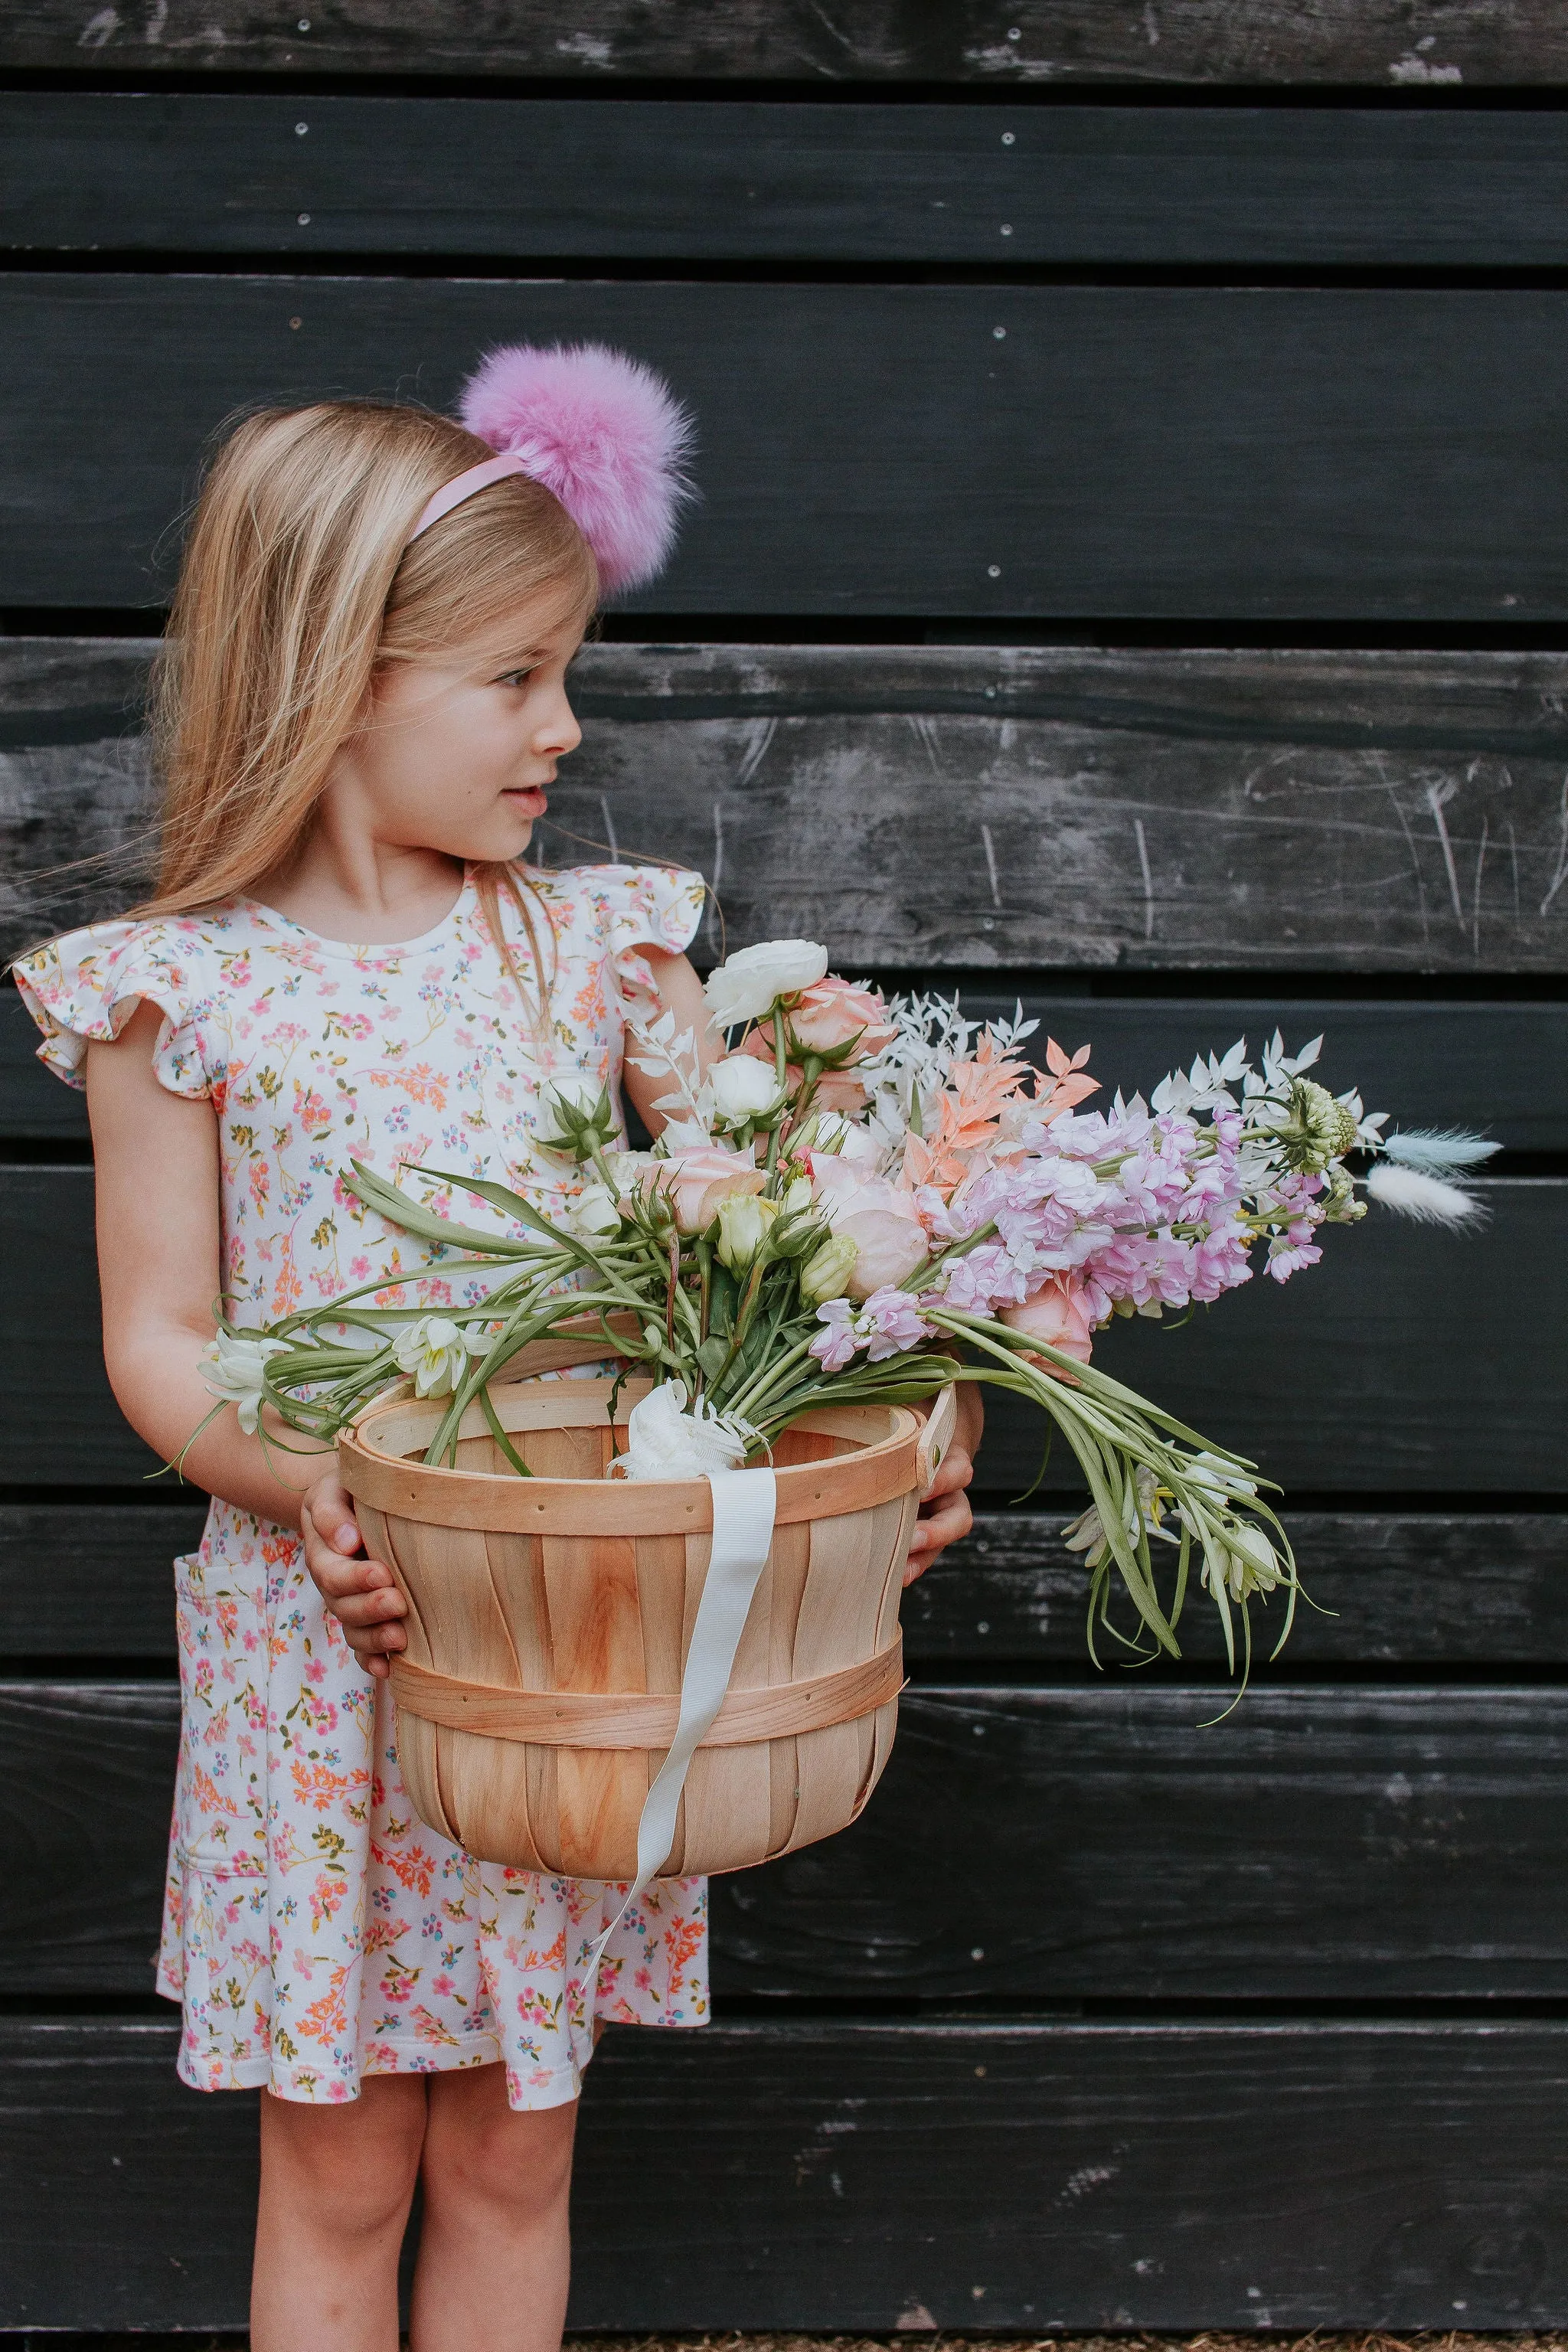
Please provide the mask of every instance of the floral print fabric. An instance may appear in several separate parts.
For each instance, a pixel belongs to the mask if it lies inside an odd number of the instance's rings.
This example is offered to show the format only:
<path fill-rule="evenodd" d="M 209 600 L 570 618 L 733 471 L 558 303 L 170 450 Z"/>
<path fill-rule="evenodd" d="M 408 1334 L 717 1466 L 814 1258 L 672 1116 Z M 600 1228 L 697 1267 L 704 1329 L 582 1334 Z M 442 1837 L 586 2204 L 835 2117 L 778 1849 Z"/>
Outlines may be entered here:
<path fill-rule="evenodd" d="M 184 1717 L 158 1986 L 184 2004 L 181 2076 L 199 2089 L 258 2086 L 305 2102 L 354 2097 L 362 2074 L 432 2071 L 502 2061 L 513 2107 L 546 2107 L 575 2097 L 597 2020 L 694 2026 L 708 2017 L 704 1882 L 656 1883 L 617 1929 L 591 1983 L 586 1961 L 621 1890 L 480 1864 L 418 1821 L 400 1781 L 388 1692 L 358 1665 L 305 1570 L 299 1536 L 214 1498 L 200 1549 L 174 1564 Z M 19 963 L 22 991 L 46 1035 L 40 1056 L 75 1082 L 89 1039 L 113 1037 L 143 999 L 163 1011 L 154 1070 L 171 1092 L 212 1100 L 219 1122 L 225 1276 L 234 1322 L 256 1324 L 387 1275 L 378 1302 L 442 1304 L 455 1296 L 441 1256 L 387 1227 L 342 1188 L 341 1171 L 356 1158 L 471 1224 L 505 1223 L 478 1198 L 412 1175 L 415 1162 L 510 1183 L 550 1208 L 577 1180 L 532 1145 L 541 1082 L 565 1070 L 618 1086 L 626 1002 L 653 992 L 642 947 L 684 948 L 702 911 L 701 878 L 666 868 L 610 866 L 529 875 L 535 931 L 553 966 L 548 1032 L 536 1038 L 492 938 L 471 876 L 447 920 L 422 939 L 389 948 L 330 943 L 250 900 L 184 918 L 93 925 Z M 534 961 L 525 929 L 502 894 L 505 936 L 525 976 Z"/>

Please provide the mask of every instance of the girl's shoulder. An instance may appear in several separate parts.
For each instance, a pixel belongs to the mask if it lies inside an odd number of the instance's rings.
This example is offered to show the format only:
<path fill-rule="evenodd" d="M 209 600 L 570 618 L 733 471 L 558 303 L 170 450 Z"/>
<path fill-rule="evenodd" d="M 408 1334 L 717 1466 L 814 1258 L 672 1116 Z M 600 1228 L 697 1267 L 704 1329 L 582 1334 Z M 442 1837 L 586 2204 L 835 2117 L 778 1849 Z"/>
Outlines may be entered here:
<path fill-rule="evenodd" d="M 595 936 L 613 955 L 650 947 L 676 953 L 691 944 L 702 918 L 707 887 L 702 875 L 673 865 L 612 863 L 557 869 L 527 868 L 525 877 L 546 908 L 558 937 L 582 929 Z"/>
<path fill-rule="evenodd" d="M 156 1003 L 165 1016 L 154 1056 L 156 1075 L 168 1090 L 195 1097 L 211 1094 L 210 1044 L 214 1025 L 221 1027 L 225 998 L 247 985 L 255 929 L 244 906 L 237 903 L 191 914 L 100 921 L 61 935 L 16 960 L 13 969 L 20 994 L 44 1036 L 38 1056 L 68 1082 L 79 1087 L 89 1043 L 113 1041 L 143 1001 Z"/>

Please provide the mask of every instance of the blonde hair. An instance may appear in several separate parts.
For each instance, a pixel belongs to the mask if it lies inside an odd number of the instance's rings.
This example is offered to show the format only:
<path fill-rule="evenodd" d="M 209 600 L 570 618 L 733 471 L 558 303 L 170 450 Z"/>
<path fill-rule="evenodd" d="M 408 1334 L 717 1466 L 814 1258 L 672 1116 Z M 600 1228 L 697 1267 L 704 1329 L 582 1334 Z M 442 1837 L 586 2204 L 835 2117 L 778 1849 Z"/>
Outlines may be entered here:
<path fill-rule="evenodd" d="M 490 454 L 486 445 L 448 419 L 416 407 L 348 400 L 254 414 L 233 429 L 211 467 L 193 519 L 165 638 L 154 667 L 150 722 L 162 800 L 155 887 L 138 915 L 189 913 L 244 892 L 299 855 L 338 751 L 365 725 L 378 673 L 390 664 L 437 659 L 464 642 L 500 635 L 524 603 L 552 605 L 552 625 L 591 613 L 598 592 L 594 555 L 552 493 L 527 477 L 509 477 L 467 500 L 408 547 L 407 535 L 427 499 L 452 477 Z M 546 1019 L 550 981 L 530 904 L 536 895 L 524 869 L 488 865 L 476 875 L 483 911 L 505 965 L 537 1025 Z M 504 891 L 521 917 L 533 958 L 532 989 L 525 983 L 504 936 L 500 901 Z"/>

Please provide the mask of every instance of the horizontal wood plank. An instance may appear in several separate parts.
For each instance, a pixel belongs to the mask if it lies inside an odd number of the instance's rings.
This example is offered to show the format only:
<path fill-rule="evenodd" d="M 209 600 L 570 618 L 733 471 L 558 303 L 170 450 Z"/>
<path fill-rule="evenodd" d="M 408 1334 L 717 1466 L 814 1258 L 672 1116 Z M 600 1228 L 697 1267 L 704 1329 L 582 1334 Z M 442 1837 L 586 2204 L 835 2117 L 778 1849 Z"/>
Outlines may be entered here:
<path fill-rule="evenodd" d="M 1288 1511 L 1282 1514 L 1311 1607 L 1300 1607 L 1283 1658 L 1264 1672 L 1265 1682 L 1331 1664 L 1539 1668 L 1568 1663 L 1568 1517 L 1537 1513 L 1343 1513 Z M 906 1661 L 920 1678 L 940 1678 L 943 1666 L 1084 1666 L 1086 1585 L 1080 1559 L 1062 1545 L 1063 1512 L 981 1510 L 972 1535 L 905 1592 L 902 1607 Z M 1223 1667 L 1223 1641 L 1212 1605 L 1200 1594 L 1184 1614 L 1180 1633 L 1184 1660 Z M 1257 1617 L 1269 1647 L 1280 1619 L 1278 1611 Z M 1114 1673 L 1114 1646 L 1101 1650 Z"/>
<path fill-rule="evenodd" d="M 553 866 L 610 854 L 674 858 L 703 871 L 719 894 L 697 954 L 794 929 L 825 940 L 839 966 L 946 973 L 1027 969 L 1562 972 L 1568 960 L 1561 780 L 1568 759 L 1568 656 L 1540 655 L 610 645 L 585 647 L 574 676 L 586 740 L 556 785 L 536 852 Z M 0 640 L 0 953 L 14 953 L 51 929 L 117 911 L 137 897 L 150 803 L 138 714 L 150 647 L 140 641 Z M 1436 1115 L 1530 1121 L 1560 1100 L 1560 1055 L 1540 1055 L 1529 1012 L 1473 1007 L 1455 1018 L 1455 1066 L 1446 1078 L 1415 1041 L 1425 1016 L 1412 1008 L 1387 1072 L 1388 1100 L 1437 1076 Z M 1489 1021 L 1517 1013 L 1520 1082 L 1535 1059 L 1534 1104 L 1498 1097 Z"/>
<path fill-rule="evenodd" d="M 1568 81 L 1568 31 L 1549 0 L 1319 0 L 1309 9 L 1273 0 L 1162 0 L 1155 14 L 1093 0 L 953 0 L 913 7 L 902 0 L 842 0 L 828 13 L 808 0 L 725 0 L 724 7 L 648 7 L 644 0 L 548 0 L 523 7 L 454 10 L 440 0 L 400 0 L 395 10 L 368 0 L 319 0 L 303 19 L 250 0 L 139 0 L 85 10 L 79 0 L 10 0 L 0 41 L 0 67 L 121 74 L 139 84 L 172 72 L 550 77 L 601 83 L 622 79 L 766 79 L 817 86 L 858 80 L 1035 88 L 1087 83 L 1268 85 L 1297 83 L 1443 89 L 1460 84 L 1546 86 Z"/>
<path fill-rule="evenodd" d="M 1568 2087 L 1568 2029 L 1552 2022 L 887 2023 L 726 2022 L 695 2033 L 611 2029 L 584 2095 L 574 2196 L 573 2329 L 622 2333 L 752 2330 L 1097 2332 L 1102 2329 L 1544 2329 L 1566 2322 L 1560 2116 Z M 0 2325 L 14 2328 L 238 2327 L 244 2321 L 255 2184 L 253 2096 L 190 2094 L 175 2083 L 174 2024 L 89 2018 L 0 2021 L 0 2093 L 9 2125 L 0 2149 L 0 2221 L 7 2282 Z"/>
<path fill-rule="evenodd" d="M 1313 1607 L 1300 1609 L 1289 1648 L 1268 1678 L 1331 1664 L 1534 1668 L 1568 1662 L 1568 1517 L 1545 1513 L 1286 1512 L 1285 1520 Z M 0 1654 L 19 1669 L 27 1659 L 174 1660 L 172 1558 L 199 1542 L 205 1498 L 169 1504 L 0 1504 Z M 1066 1508 L 979 1512 L 974 1532 L 903 1596 L 905 1662 L 918 1679 L 959 1667 L 1085 1669 L 1085 1571 L 1061 1542 Z M 1223 1672 L 1223 1644 L 1212 1610 L 1198 1600 L 1182 1621 L 1184 1660 Z"/>
<path fill-rule="evenodd" d="M 175 1653 L 173 1559 L 200 1543 L 207 1499 L 187 1489 L 188 1500 L 167 1503 L 0 1504 L 0 1655 L 15 1665 L 28 1658 L 80 1657 L 97 1660 L 173 1660 Z"/>
<path fill-rule="evenodd" d="M 1012 1017 L 1018 1003 L 1040 1026 L 1023 1049 L 1041 1062 L 1048 1037 L 1093 1045 L 1091 1064 L 1107 1091 L 1147 1091 L 1169 1071 L 1244 1035 L 1257 1050 L 1278 1026 L 1294 1047 L 1321 1033 L 1326 1040 L 1317 1073 L 1336 1090 L 1358 1086 L 1368 1106 L 1389 1107 L 1395 1125 L 1474 1125 L 1511 1151 L 1568 1152 L 1568 1004 L 1552 1002 L 1359 1002 L 1347 999 L 1167 997 L 1142 999 L 1021 991 L 1004 996 L 975 987 L 968 975 L 943 975 L 943 986 L 973 1018 Z M 0 988 L 0 1139 L 41 1142 L 89 1137 L 85 1098 L 37 1060 L 37 1027 L 12 990 Z"/>
<path fill-rule="evenodd" d="M 1568 1693 L 1558 1687 L 1277 1685 L 1262 1669 L 1244 1702 L 1222 1722 L 1212 1721 L 1228 1695 L 1146 1674 L 1050 1688 L 917 1686 L 904 1696 L 895 1754 L 875 1799 L 853 1831 L 777 1863 L 713 1881 L 712 1914 L 720 1997 L 1044 2000 L 1556 1999 L 1568 1993 L 1557 1827 L 1568 1792 Z M 0 1683 L 0 1989 L 91 1995 L 151 1990 L 179 1713 L 174 1684 Z"/>
<path fill-rule="evenodd" d="M 1262 1276 L 1178 1330 L 1135 1318 L 1105 1333 L 1096 1360 L 1216 1441 L 1242 1450 L 1287 1487 L 1359 1495 L 1463 1492 L 1553 1496 L 1563 1491 L 1561 1431 L 1568 1402 L 1561 1332 L 1568 1314 L 1568 1255 L 1563 1247 L 1568 1184 L 1547 1179 L 1487 1182 L 1488 1225 L 1463 1236 L 1410 1225 L 1383 1212 L 1354 1230 L 1330 1232 L 1323 1262 L 1281 1289 Z M 116 1485 L 142 1478 L 159 1466 L 117 1412 L 101 1366 L 88 1168 L 39 1165 L 0 1169 L 0 1253 L 14 1270 L 0 1301 L 0 1479 L 30 1484 Z M 980 1482 L 995 1494 L 1018 1493 L 1035 1479 L 1046 1430 L 1042 1414 L 1006 1397 L 996 1402 L 980 1463 Z M 1051 1493 L 1075 1493 L 1079 1481 L 1058 1454 L 1045 1482 Z"/>
<path fill-rule="evenodd" d="M 1568 128 L 1557 112 L 920 105 L 745 101 L 492 100 L 29 91 L 0 94 L 0 247 L 44 251 L 449 257 L 1049 265 L 1557 266 L 1568 257 Z"/>
<path fill-rule="evenodd" d="M 606 340 L 664 370 L 700 422 L 697 505 L 668 573 L 628 603 L 647 614 L 1029 616 L 1530 622 L 1568 614 L 1568 498 L 1556 389 L 1568 361 L 1568 291 L 1539 289 L 546 282 L 41 272 L 0 278 L 0 335 L 30 356 L 0 401 L 0 601 L 8 605 L 152 605 L 169 592 L 176 535 L 204 444 L 237 405 L 404 388 L 445 406 L 484 347 L 512 337 Z"/>
<path fill-rule="evenodd" d="M 1235 1713 L 1217 1724 L 1214 1692 L 1166 1685 L 1147 1673 L 1088 1690 L 919 1689 L 901 1702 L 898 1744 L 878 1794 L 852 1832 L 771 1865 L 712 1882 L 712 1918 L 721 1990 L 755 1995 L 1158 2000 L 1180 1998 L 1422 2000 L 1452 1996 L 1562 1996 L 1568 1987 L 1556 1822 L 1568 1790 L 1568 1692 L 1442 1687 L 1393 1691 L 1275 1688 L 1262 1674 Z"/>
<path fill-rule="evenodd" d="M 0 1845 L 10 1892 L 0 1894 L 0 1986 L 12 1992 L 74 1990 L 151 1992 L 166 1866 L 169 1818 L 179 1731 L 179 1691 L 174 1683 L 121 1683 L 110 1685 L 0 1685 Z M 26 1917 L 16 1900 L 24 1884 L 33 1890 Z"/>

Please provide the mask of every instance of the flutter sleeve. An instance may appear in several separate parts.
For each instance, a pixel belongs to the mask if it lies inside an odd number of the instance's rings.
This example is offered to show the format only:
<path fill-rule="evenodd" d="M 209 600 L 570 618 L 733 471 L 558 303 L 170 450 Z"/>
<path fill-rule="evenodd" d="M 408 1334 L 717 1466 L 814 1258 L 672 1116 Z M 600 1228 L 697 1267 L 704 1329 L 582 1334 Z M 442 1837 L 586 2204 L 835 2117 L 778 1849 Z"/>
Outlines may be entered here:
<path fill-rule="evenodd" d="M 592 869 L 591 881 L 600 909 L 606 946 L 623 999 L 640 1009 L 654 1009 L 658 1002 L 653 975 L 643 950 L 650 947 L 677 953 L 691 944 L 702 918 L 707 888 L 701 875 L 666 866 L 611 866 Z"/>
<path fill-rule="evenodd" d="M 211 1097 L 216 1078 L 210 1033 L 214 1006 L 202 993 L 200 942 L 192 930 L 177 923 L 120 921 L 99 923 L 62 936 L 16 961 L 13 969 L 22 998 L 44 1035 L 37 1056 L 79 1090 L 85 1083 L 83 1069 L 89 1042 L 114 1040 L 144 1000 L 157 1004 L 163 1015 L 153 1055 L 153 1074 L 169 1092 L 194 1099 Z"/>

